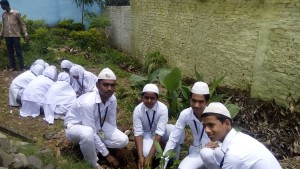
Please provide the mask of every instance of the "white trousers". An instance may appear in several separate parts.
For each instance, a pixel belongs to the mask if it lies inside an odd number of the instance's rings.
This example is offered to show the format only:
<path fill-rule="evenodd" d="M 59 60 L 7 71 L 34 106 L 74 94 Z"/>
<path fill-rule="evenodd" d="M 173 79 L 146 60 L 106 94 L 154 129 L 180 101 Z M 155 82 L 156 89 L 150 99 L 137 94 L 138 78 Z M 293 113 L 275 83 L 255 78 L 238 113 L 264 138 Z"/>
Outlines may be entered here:
<path fill-rule="evenodd" d="M 9 105 L 12 106 L 19 106 L 21 105 L 17 102 L 17 98 L 19 94 L 21 97 L 23 90 L 24 92 L 24 89 L 14 88 L 11 84 L 9 91 Z"/>
<path fill-rule="evenodd" d="M 71 104 L 59 105 L 47 104 L 43 104 L 43 106 L 45 118 L 42 118 L 50 124 L 54 124 L 55 115 L 58 114 L 62 116 L 66 116 L 65 115 L 68 111 L 71 106 Z"/>
<path fill-rule="evenodd" d="M 150 151 L 153 144 L 153 140 L 155 136 L 155 132 L 153 136 L 151 132 L 144 132 L 143 135 L 143 156 L 146 157 L 147 157 Z M 162 137 L 161 142 L 166 143 L 168 140 L 171 133 L 175 126 L 171 124 L 167 124 L 166 130 L 163 136 Z M 180 148 L 178 153 L 179 155 L 180 150 Z"/>
<path fill-rule="evenodd" d="M 81 151 L 83 155 L 85 160 L 93 167 L 96 167 L 98 159 L 97 157 L 95 145 L 94 133 L 92 128 L 88 126 L 78 125 L 72 125 L 67 127 L 65 131 L 66 135 L 66 138 L 70 141 L 75 143 L 79 143 Z M 107 148 L 124 148 L 128 143 L 128 139 L 127 135 L 126 135 L 115 127 L 109 124 L 110 123 L 105 123 L 104 126 L 106 126 L 102 129 L 104 130 L 105 136 L 103 140 L 101 140 Z"/>
<path fill-rule="evenodd" d="M 73 126 L 68 126 L 67 129 L 65 129 L 66 138 L 70 141 L 75 143 L 79 143 L 81 151 L 83 155 L 85 160 L 93 167 L 96 168 L 98 159 L 97 156 L 95 149 L 94 138 L 94 133 L 92 128 L 88 126 L 78 125 L 71 125 Z"/>
<path fill-rule="evenodd" d="M 29 116 L 36 117 L 40 115 L 40 103 L 33 102 L 31 101 L 22 100 L 22 106 L 20 110 L 20 115 L 23 117 L 27 117 Z"/>

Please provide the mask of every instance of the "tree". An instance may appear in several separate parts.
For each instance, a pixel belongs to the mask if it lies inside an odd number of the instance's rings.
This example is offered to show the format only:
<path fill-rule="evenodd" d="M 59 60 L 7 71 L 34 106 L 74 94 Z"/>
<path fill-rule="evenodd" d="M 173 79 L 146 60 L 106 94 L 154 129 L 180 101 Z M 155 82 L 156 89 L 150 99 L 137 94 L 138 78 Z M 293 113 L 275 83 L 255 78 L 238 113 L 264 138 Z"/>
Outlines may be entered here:
<path fill-rule="evenodd" d="M 79 7 L 81 6 L 82 10 L 81 22 L 83 25 L 84 11 L 85 6 L 91 6 L 96 3 L 96 5 L 97 3 L 100 7 L 101 5 L 103 1 L 104 0 L 73 0 L 75 4 Z"/>

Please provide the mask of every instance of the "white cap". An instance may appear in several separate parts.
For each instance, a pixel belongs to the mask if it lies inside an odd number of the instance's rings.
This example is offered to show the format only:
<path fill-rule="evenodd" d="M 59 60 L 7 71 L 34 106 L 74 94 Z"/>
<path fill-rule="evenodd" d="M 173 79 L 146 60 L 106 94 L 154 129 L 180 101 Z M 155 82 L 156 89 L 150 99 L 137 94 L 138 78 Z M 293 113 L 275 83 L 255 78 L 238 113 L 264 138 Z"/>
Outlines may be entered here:
<path fill-rule="evenodd" d="M 146 92 L 153 92 L 157 94 L 159 94 L 159 90 L 157 86 L 154 84 L 148 84 L 146 85 L 145 85 L 143 89 L 143 93 Z"/>
<path fill-rule="evenodd" d="M 195 94 L 200 94 L 202 95 L 209 94 L 209 89 L 208 85 L 204 82 L 196 82 L 193 86 L 191 92 Z"/>
<path fill-rule="evenodd" d="M 229 110 L 224 106 L 225 105 L 219 102 L 213 102 L 209 104 L 204 110 L 202 114 L 209 113 L 214 113 L 223 115 L 227 117 L 231 118 L 231 116 Z"/>
<path fill-rule="evenodd" d="M 114 80 L 116 80 L 116 77 L 112 70 L 108 69 L 110 68 L 105 68 L 99 73 L 98 78 L 99 79 Z"/>

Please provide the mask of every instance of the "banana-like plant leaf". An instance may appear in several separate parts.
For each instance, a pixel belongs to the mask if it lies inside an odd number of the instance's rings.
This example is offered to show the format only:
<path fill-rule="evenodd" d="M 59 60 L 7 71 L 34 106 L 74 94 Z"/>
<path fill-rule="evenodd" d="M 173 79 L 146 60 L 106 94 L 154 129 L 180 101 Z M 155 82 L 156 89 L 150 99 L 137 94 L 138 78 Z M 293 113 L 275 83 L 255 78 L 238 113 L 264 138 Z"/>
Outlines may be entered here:
<path fill-rule="evenodd" d="M 234 104 L 228 103 L 230 104 L 227 104 L 225 105 L 229 111 L 231 115 L 231 118 L 233 118 L 239 113 L 240 109 L 240 107 Z"/>
<path fill-rule="evenodd" d="M 223 80 L 226 74 L 222 76 L 218 79 L 213 81 L 212 86 L 211 84 L 209 91 L 210 89 L 210 95 L 213 95 L 217 87 Z"/>
<path fill-rule="evenodd" d="M 160 81 L 163 86 L 167 88 L 167 89 L 170 93 L 177 89 L 179 87 L 181 80 L 180 78 L 181 74 L 180 70 L 177 68 L 173 68 L 169 73 L 165 72 L 160 73 L 159 78 Z"/>
<path fill-rule="evenodd" d="M 196 66 L 194 67 L 196 79 L 198 81 L 204 81 L 203 78 L 199 72 L 197 71 Z"/>

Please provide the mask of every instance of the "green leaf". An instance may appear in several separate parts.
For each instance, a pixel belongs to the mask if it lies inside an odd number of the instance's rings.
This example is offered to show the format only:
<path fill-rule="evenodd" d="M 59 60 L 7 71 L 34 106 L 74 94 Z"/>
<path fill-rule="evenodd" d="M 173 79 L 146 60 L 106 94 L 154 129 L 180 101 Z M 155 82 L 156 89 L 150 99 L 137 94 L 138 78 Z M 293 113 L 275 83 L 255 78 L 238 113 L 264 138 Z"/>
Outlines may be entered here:
<path fill-rule="evenodd" d="M 166 74 L 163 74 L 163 76 L 160 74 L 159 78 L 162 85 L 165 86 L 170 93 L 174 91 L 179 87 L 181 80 L 180 78 L 181 74 L 180 70 L 177 68 L 173 68 L 170 73 Z"/>
<path fill-rule="evenodd" d="M 203 78 L 199 72 L 197 71 L 196 66 L 194 67 L 196 79 L 198 81 L 204 81 Z"/>
<path fill-rule="evenodd" d="M 225 94 L 219 94 L 217 95 L 212 95 L 210 99 L 211 102 L 219 102 L 227 95 Z"/>
<path fill-rule="evenodd" d="M 159 141 L 158 143 L 155 139 L 154 142 L 155 143 L 153 143 L 158 153 L 163 153 L 162 149 L 159 143 Z"/>
<path fill-rule="evenodd" d="M 230 113 L 231 114 L 231 118 L 233 118 L 239 113 L 240 109 L 240 107 L 234 104 L 228 104 L 224 105 L 226 106 Z"/>
<path fill-rule="evenodd" d="M 223 76 L 222 76 L 218 79 L 213 81 L 212 86 L 211 84 L 209 91 L 210 89 L 210 95 L 213 95 L 217 87 L 223 80 L 225 76 L 224 74 Z"/>

